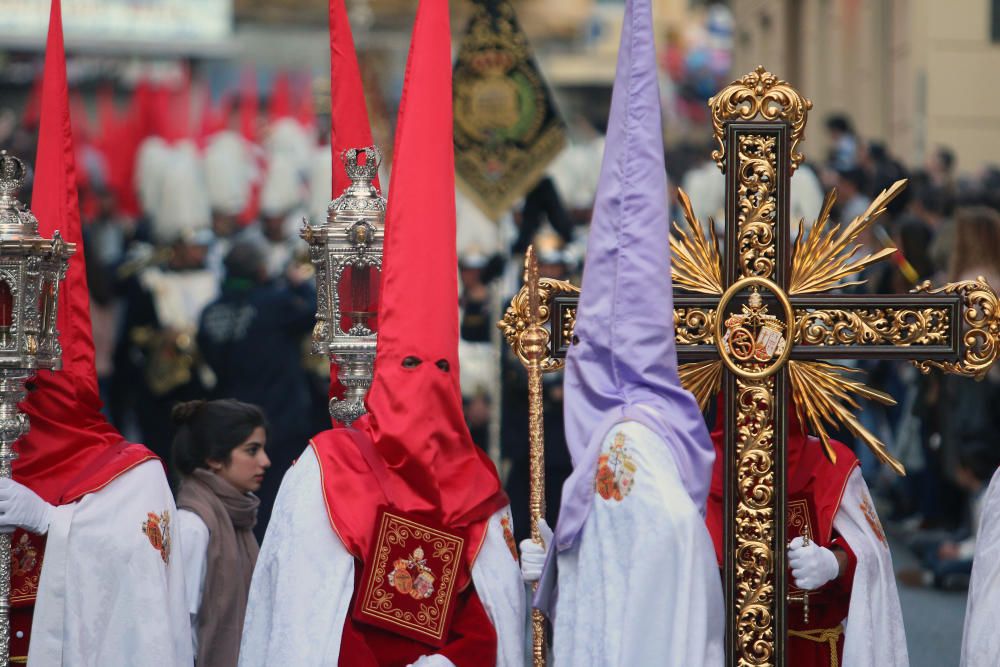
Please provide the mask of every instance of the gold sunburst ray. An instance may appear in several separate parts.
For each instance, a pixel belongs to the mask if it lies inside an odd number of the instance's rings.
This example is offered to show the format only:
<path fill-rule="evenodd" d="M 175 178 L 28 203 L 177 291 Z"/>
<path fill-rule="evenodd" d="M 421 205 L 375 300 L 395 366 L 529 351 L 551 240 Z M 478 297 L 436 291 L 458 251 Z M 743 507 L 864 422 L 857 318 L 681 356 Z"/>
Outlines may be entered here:
<path fill-rule="evenodd" d="M 678 235 L 670 237 L 670 245 L 672 256 L 672 279 L 675 284 L 691 291 L 708 294 L 723 294 L 721 262 L 718 241 L 714 228 L 714 221 L 709 220 L 709 238 L 706 237 L 700 223 L 694 214 L 689 197 L 682 189 L 678 189 L 678 198 L 682 208 L 686 224 L 683 228 L 677 221 L 673 225 Z"/>
<path fill-rule="evenodd" d="M 871 388 L 859 381 L 851 379 L 847 375 L 862 372 L 855 369 L 823 362 L 805 361 L 790 361 L 788 366 L 793 398 L 800 422 L 808 422 L 819 438 L 829 459 L 836 463 L 836 456 L 823 421 L 834 426 L 839 423 L 866 444 L 879 459 L 900 475 L 905 475 L 905 470 L 901 463 L 889 453 L 885 444 L 861 424 L 853 412 L 860 407 L 854 396 L 886 405 L 895 405 L 895 400 L 888 394 Z"/>
<path fill-rule="evenodd" d="M 794 247 L 791 276 L 788 293 L 793 295 L 828 291 L 853 285 L 863 284 L 864 280 L 848 280 L 855 274 L 895 253 L 895 248 L 886 248 L 859 258 L 854 257 L 863 246 L 856 241 L 865 231 L 871 228 L 886 211 L 888 204 L 894 200 L 906 186 L 906 179 L 901 179 L 879 194 L 863 214 L 858 216 L 844 227 L 837 225 L 830 226 L 830 211 L 836 199 L 836 190 L 831 191 L 825 200 L 820 216 L 811 230 L 806 234 L 801 223 Z"/>
<path fill-rule="evenodd" d="M 683 387 L 693 394 L 703 412 L 707 410 L 713 399 L 721 389 L 723 363 L 720 359 L 712 360 L 682 364 L 678 369 L 681 382 Z"/>

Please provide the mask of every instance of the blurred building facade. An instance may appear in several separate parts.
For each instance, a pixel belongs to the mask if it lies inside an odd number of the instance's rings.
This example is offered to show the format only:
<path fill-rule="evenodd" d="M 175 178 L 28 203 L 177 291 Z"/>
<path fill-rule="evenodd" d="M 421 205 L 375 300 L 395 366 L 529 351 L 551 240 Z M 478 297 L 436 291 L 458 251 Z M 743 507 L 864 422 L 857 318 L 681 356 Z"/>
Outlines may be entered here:
<path fill-rule="evenodd" d="M 814 102 L 813 122 L 804 145 L 808 157 L 819 158 L 825 147 L 821 121 L 829 113 L 848 112 L 862 137 L 886 141 L 906 163 L 919 164 L 938 146 L 948 146 L 961 156 L 960 170 L 973 171 L 996 160 L 996 149 L 1000 144 L 1000 90 L 993 84 L 1000 69 L 1000 2 L 993 0 L 741 0 L 731 3 L 735 18 L 734 75 L 743 74 L 759 64 L 792 83 Z"/>

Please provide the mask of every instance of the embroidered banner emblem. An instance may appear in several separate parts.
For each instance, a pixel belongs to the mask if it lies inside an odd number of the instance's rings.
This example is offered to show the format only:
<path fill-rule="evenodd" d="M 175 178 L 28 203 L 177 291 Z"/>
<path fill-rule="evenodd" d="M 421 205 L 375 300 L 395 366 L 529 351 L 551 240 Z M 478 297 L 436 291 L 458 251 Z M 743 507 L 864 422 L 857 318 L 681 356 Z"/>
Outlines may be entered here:
<path fill-rule="evenodd" d="M 467 194 L 487 216 L 496 221 L 539 182 L 549 164 L 562 150 L 565 144 L 565 128 L 555 108 L 554 102 L 509 0 L 478 0 L 472 4 L 472 15 L 460 46 L 453 73 L 455 165 L 459 183 Z"/>
<path fill-rule="evenodd" d="M 159 552 L 164 563 L 168 565 L 171 547 L 170 526 L 170 512 L 165 510 L 162 514 L 158 515 L 153 512 L 148 512 L 146 521 L 142 523 L 142 532 L 145 534 L 153 548 Z"/>
<path fill-rule="evenodd" d="M 627 439 L 624 433 L 618 432 L 608 454 L 600 454 L 595 481 L 595 490 L 605 500 L 614 500 L 620 502 L 629 494 L 634 483 L 634 477 L 638 467 L 628 453 Z"/>
<path fill-rule="evenodd" d="M 511 518 L 509 514 L 505 514 L 500 520 L 503 532 L 504 539 L 515 561 L 518 562 L 518 552 L 511 526 Z"/>
<path fill-rule="evenodd" d="M 366 561 L 359 594 L 353 612 L 355 619 L 437 647 L 445 645 L 457 594 L 457 577 L 464 546 L 463 537 L 383 510 L 380 515 L 371 554 Z"/>
<path fill-rule="evenodd" d="M 879 519 L 876 512 L 869 499 L 865 498 L 859 506 L 876 537 L 888 549 L 888 543 Z"/>

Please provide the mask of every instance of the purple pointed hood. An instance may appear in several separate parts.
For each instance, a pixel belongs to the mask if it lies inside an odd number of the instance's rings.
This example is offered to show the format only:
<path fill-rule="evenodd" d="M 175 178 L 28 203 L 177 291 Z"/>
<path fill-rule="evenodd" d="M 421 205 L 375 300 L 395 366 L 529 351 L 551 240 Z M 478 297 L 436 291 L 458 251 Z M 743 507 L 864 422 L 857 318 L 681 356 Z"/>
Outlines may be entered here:
<path fill-rule="evenodd" d="M 713 445 L 694 397 L 680 385 L 674 336 L 672 291 L 670 285 L 669 217 L 660 102 L 650 0 L 627 0 L 605 149 L 589 238 L 575 331 L 577 341 L 570 347 L 566 364 L 564 413 L 567 442 L 575 468 L 564 487 L 556 540 L 559 551 L 573 546 L 593 504 L 596 464 L 603 439 L 614 424 L 626 420 L 639 421 L 655 432 L 670 448 L 684 486 L 698 507 L 704 511 L 714 457 Z"/>

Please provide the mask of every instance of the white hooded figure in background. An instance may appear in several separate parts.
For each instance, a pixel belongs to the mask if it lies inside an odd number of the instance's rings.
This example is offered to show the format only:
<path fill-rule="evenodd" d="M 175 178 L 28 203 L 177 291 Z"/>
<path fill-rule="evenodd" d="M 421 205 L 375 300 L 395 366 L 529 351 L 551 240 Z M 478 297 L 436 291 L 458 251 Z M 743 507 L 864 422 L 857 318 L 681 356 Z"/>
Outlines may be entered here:
<path fill-rule="evenodd" d="M 152 296 L 159 325 L 163 328 L 195 335 L 201 312 L 219 293 L 218 277 L 206 265 L 206 252 L 213 239 L 211 228 L 211 210 L 202 164 L 195 146 L 190 142 L 181 142 L 170 150 L 169 162 L 164 171 L 158 194 L 158 201 L 152 217 L 154 239 L 158 247 L 170 248 L 170 257 L 164 266 L 152 264 L 138 274 L 139 282 Z"/>
<path fill-rule="evenodd" d="M 159 202 L 160 192 L 165 175 L 171 159 L 171 148 L 163 139 L 157 136 L 150 136 L 141 143 L 137 151 L 134 176 L 134 182 L 143 214 L 151 218 L 154 214 Z"/>
<path fill-rule="evenodd" d="M 269 160 L 273 160 L 276 156 L 281 155 L 287 157 L 300 174 L 305 174 L 308 170 L 313 159 L 316 141 L 311 130 L 307 130 L 298 120 L 290 117 L 283 117 L 274 121 L 270 126 L 268 134 L 263 143 L 266 154 Z"/>
<path fill-rule="evenodd" d="M 599 172 L 595 165 L 599 164 L 604 151 L 605 138 L 583 117 L 579 117 L 573 125 L 570 140 L 566 148 L 557 156 L 548 169 L 549 176 L 553 179 L 556 189 L 568 209 L 576 211 L 587 210 L 593 206 Z"/>
<path fill-rule="evenodd" d="M 306 193 L 303 174 L 292 157 L 287 153 L 278 153 L 270 158 L 260 197 L 260 226 L 255 232 L 264 243 L 267 250 L 267 265 L 269 277 L 275 278 L 281 275 L 296 258 L 306 252 L 306 243 L 297 235 L 306 214 Z"/>
<path fill-rule="evenodd" d="M 239 216 L 246 210 L 250 200 L 253 183 L 256 177 L 256 169 L 253 155 L 242 136 L 231 130 L 225 130 L 212 135 L 209 139 L 203 155 L 205 183 L 211 209 L 212 229 L 215 238 L 208 254 L 207 264 L 220 280 L 223 276 L 223 261 L 235 237 L 239 232 Z"/>

